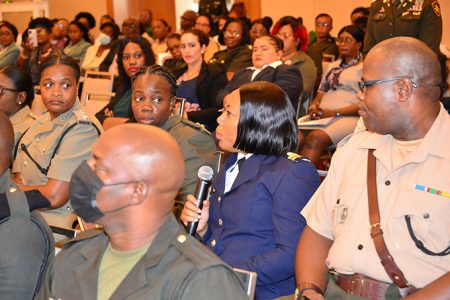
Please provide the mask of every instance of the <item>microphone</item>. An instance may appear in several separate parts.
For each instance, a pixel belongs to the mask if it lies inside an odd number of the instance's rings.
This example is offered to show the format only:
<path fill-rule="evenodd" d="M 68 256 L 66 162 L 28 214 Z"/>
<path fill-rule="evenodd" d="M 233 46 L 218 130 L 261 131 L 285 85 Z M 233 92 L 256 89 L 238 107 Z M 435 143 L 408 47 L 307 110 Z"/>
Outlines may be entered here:
<path fill-rule="evenodd" d="M 197 200 L 197 207 L 202 209 L 203 205 L 203 201 L 207 199 L 209 189 L 211 185 L 214 172 L 211 167 L 205 165 L 199 168 L 198 173 L 198 177 L 197 184 L 194 195 Z M 186 231 L 187 231 L 189 235 L 194 236 L 196 232 L 198 224 L 198 220 L 197 222 L 188 222 Z"/>

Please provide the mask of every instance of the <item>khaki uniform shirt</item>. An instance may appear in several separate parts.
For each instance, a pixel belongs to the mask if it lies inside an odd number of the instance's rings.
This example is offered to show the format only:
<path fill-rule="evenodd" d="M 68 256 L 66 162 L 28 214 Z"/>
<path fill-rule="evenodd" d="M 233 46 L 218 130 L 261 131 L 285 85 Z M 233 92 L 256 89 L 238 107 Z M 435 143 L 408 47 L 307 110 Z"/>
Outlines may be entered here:
<path fill-rule="evenodd" d="M 17 112 L 12 116 L 11 115 L 10 120 L 13 126 L 15 139 L 14 140 L 14 145 L 16 145 L 19 139 L 24 133 L 27 129 L 31 127 L 31 125 L 35 122 L 36 118 L 29 107 L 25 106 Z"/>
<path fill-rule="evenodd" d="M 442 21 L 440 7 L 437 0 L 404 0 L 400 6 L 394 5 L 392 0 L 378 0 L 372 3 L 365 37 L 363 55 L 367 54 L 373 46 L 386 39 L 399 36 L 406 36 L 413 37 L 420 40 L 429 46 L 435 53 L 439 53 L 439 46 L 442 36 Z"/>
<path fill-rule="evenodd" d="M 34 162 L 19 148 L 13 164 L 13 173 L 20 172 L 24 185 L 43 185 L 47 183 L 48 178 L 69 182 L 73 172 L 83 160 L 88 159 L 90 155 L 92 146 L 99 136 L 95 126 L 101 131 L 101 126 L 96 119 L 87 115 L 77 100 L 71 109 L 51 121 L 49 112 L 42 113 L 18 143 L 25 145 L 32 158 L 44 169 L 50 166 L 47 176 L 42 174 Z M 50 162 L 50 160 L 64 130 L 75 123 L 79 123 L 74 127 L 65 135 L 56 154 Z"/>
<path fill-rule="evenodd" d="M 161 227 L 146 254 L 140 259 L 113 293 L 110 299 L 115 300 L 134 299 L 210 299 L 221 300 L 232 299 L 236 300 L 248 299 L 240 281 L 228 265 L 226 265 L 216 256 L 192 237 L 176 222 L 174 216 L 170 214 L 167 220 Z M 83 233 L 66 245 L 50 266 L 37 299 L 96 299 L 97 295 L 99 265 L 109 241 L 108 237 L 102 233 L 94 234 L 88 231 Z"/>
<path fill-rule="evenodd" d="M 170 133 L 178 143 L 181 149 L 185 163 L 185 179 L 182 187 L 177 197 L 177 201 L 184 205 L 188 194 L 194 194 L 198 175 L 198 170 L 202 165 L 207 165 L 215 169 L 216 159 L 215 153 L 217 149 L 210 133 L 201 125 L 185 120 L 178 116 L 175 115 L 170 117 L 161 127 Z"/>
<path fill-rule="evenodd" d="M 359 273 L 386 282 L 391 282 L 379 259 L 370 236 L 366 182 L 367 178 L 367 155 L 369 147 L 375 149 L 374 154 L 377 160 L 377 181 L 378 201 L 385 242 L 396 263 L 411 284 L 419 289 L 446 273 L 450 270 L 450 256 L 430 256 L 418 249 L 409 234 L 405 220 L 405 215 L 410 215 L 414 233 L 430 251 L 440 252 L 447 248 L 450 242 L 450 199 L 446 196 L 420 190 L 415 185 L 430 187 L 443 192 L 450 193 L 450 178 L 448 174 L 450 167 L 450 117 L 441 105 L 440 113 L 421 143 L 410 155 L 405 163 L 394 170 L 392 166 L 392 149 L 394 141 L 392 135 L 380 135 L 365 131 L 354 134 L 347 143 L 336 151 L 327 177 L 302 212 L 309 227 L 319 234 L 333 241 L 326 262 L 329 268 L 344 274 Z"/>

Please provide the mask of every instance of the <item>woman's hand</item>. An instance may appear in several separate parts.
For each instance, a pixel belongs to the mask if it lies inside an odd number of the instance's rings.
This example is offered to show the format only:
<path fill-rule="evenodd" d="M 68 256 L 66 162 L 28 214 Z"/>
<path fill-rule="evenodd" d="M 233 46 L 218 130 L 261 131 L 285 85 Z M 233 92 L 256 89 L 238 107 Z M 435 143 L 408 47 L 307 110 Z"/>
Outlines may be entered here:
<path fill-rule="evenodd" d="M 315 120 L 323 118 L 327 118 L 332 117 L 336 115 L 336 111 L 335 110 L 321 109 L 319 108 L 310 112 L 311 119 Z"/>
<path fill-rule="evenodd" d="M 198 222 L 197 232 L 201 237 L 205 234 L 207 227 L 207 223 L 209 216 L 209 208 L 210 204 L 209 200 L 203 201 L 203 208 L 199 209 L 197 206 L 197 199 L 192 195 L 188 195 L 187 200 L 182 211 L 180 219 L 186 226 L 188 222 Z"/>

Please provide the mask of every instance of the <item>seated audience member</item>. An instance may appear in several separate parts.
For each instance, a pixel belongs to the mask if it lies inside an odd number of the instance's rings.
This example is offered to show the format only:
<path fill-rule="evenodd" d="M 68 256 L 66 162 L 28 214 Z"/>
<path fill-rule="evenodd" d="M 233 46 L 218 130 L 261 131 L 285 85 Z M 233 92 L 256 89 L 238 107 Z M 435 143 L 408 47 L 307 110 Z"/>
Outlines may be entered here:
<path fill-rule="evenodd" d="M 136 74 L 133 84 L 132 102 L 133 116 L 128 122 L 133 122 L 160 127 L 168 132 L 174 137 L 181 149 L 185 163 L 185 177 L 184 182 L 176 198 L 176 203 L 181 206 L 185 203 L 187 195 L 194 193 L 196 185 L 198 170 L 201 166 L 206 165 L 215 168 L 216 159 L 215 154 L 216 150 L 216 146 L 209 132 L 199 125 L 185 120 L 178 115 L 174 115 L 176 83 L 175 78 L 166 68 L 156 65 L 142 70 Z"/>
<path fill-rule="evenodd" d="M 186 234 L 185 230 L 175 219 L 172 213 L 175 198 L 183 180 L 184 166 L 182 154 L 175 140 L 167 133 L 157 127 L 134 124 L 124 124 L 107 131 L 94 146 L 92 158 L 82 163 L 72 176 L 71 185 L 71 197 L 74 208 L 78 215 L 88 222 L 94 222 L 103 226 L 104 231 L 86 232 L 68 243 L 50 266 L 38 299 L 169 299 L 211 299 L 211 294 L 216 299 L 248 299 L 240 281 L 233 271 L 192 237 Z"/>
<path fill-rule="evenodd" d="M 89 157 L 91 148 L 100 133 L 101 127 L 95 118 L 91 119 L 82 108 L 77 96 L 77 86 L 80 75 L 79 65 L 69 56 L 50 55 L 40 66 L 40 86 L 42 99 L 47 111 L 38 116 L 36 122 L 19 138 L 17 150 L 13 165 L 14 180 L 23 191 L 37 190 L 49 200 L 49 208 L 54 210 L 45 213 L 44 216 L 49 224 L 66 227 L 71 225 L 73 217 L 70 213 L 69 196 L 69 183 L 71 175 L 81 161 Z"/>
<path fill-rule="evenodd" d="M 259 19 L 255 20 L 251 23 L 249 34 L 250 32 L 250 44 L 253 45 L 256 39 L 262 36 L 271 34 L 270 33 L 270 27 L 268 23 L 263 19 Z"/>
<path fill-rule="evenodd" d="M 30 20 L 29 29 L 37 29 L 37 41 L 38 45 L 35 49 L 32 45 L 33 49 L 30 53 L 28 46 L 30 41 L 25 41 L 25 43 L 29 43 L 22 50 L 21 54 L 18 59 L 16 63 L 19 67 L 23 68 L 27 73 L 31 75 L 32 79 L 33 85 L 39 85 L 39 70 L 40 66 L 50 54 L 54 54 L 59 55 L 63 53 L 62 50 L 52 45 L 50 41 L 50 36 L 53 25 L 53 22 L 47 18 L 41 17 Z"/>
<path fill-rule="evenodd" d="M 133 77 L 143 66 L 155 64 L 155 59 L 151 47 L 145 39 L 140 36 L 135 36 L 130 38 L 125 38 L 120 40 L 117 52 L 117 61 L 119 72 L 119 81 L 115 97 L 101 110 L 96 115 L 97 119 L 106 127 L 105 121 L 109 119 L 116 119 L 108 121 L 112 122 L 120 122 L 120 117 L 123 122 L 132 117 L 131 104 L 131 82 Z"/>
<path fill-rule="evenodd" d="M 79 22 L 83 24 L 87 29 L 88 27 L 88 35 L 91 42 L 93 43 L 95 39 L 94 38 L 91 31 L 96 26 L 96 22 L 94 17 L 91 13 L 87 12 L 80 12 L 75 16 L 74 20 Z"/>
<path fill-rule="evenodd" d="M 226 49 L 215 53 L 213 57 L 209 62 L 211 64 L 216 64 L 222 67 L 225 71 L 227 75 L 227 79 L 231 80 L 235 72 L 247 67 L 250 67 L 252 62 L 251 57 L 252 51 L 250 46 L 248 45 L 250 41 L 249 30 L 242 20 L 235 19 L 228 19 L 219 34 L 219 43 L 226 45 Z"/>
<path fill-rule="evenodd" d="M 100 20 L 100 26 L 104 24 L 105 23 L 111 23 L 116 24 L 115 20 L 110 15 L 106 14 L 107 15 L 103 15 Z"/>
<path fill-rule="evenodd" d="M 247 28 L 251 28 L 251 21 L 247 16 L 247 11 L 246 6 L 244 2 L 235 2 L 232 6 L 229 12 L 228 17 L 240 20 L 245 24 Z"/>
<path fill-rule="evenodd" d="M 272 82 L 281 87 L 288 96 L 293 106 L 297 106 L 300 94 L 302 91 L 302 77 L 297 67 L 283 64 L 281 60 L 283 46 L 283 42 L 279 37 L 266 35 L 259 38 L 254 42 L 252 56 L 253 66 L 242 70 L 236 73 L 231 81 L 227 84 L 223 90 L 219 91 L 216 102 L 221 104 L 225 96 L 237 88 L 246 83 L 257 81 L 267 81 Z"/>
<path fill-rule="evenodd" d="M 20 54 L 20 50 L 16 43 L 18 32 L 17 28 L 12 24 L 4 20 L 0 25 L 0 68 L 10 65 L 15 65 L 16 61 Z"/>
<path fill-rule="evenodd" d="M 167 67 L 173 74 L 175 74 L 186 67 L 187 66 L 182 57 L 180 49 L 180 38 L 181 38 L 180 34 L 176 33 L 171 33 L 167 38 L 167 42 L 168 50 L 171 55 L 171 57 L 163 61 L 163 66 Z"/>
<path fill-rule="evenodd" d="M 215 102 L 216 97 L 219 90 L 225 87 L 227 80 L 225 73 L 222 68 L 214 64 L 207 65 L 204 61 L 203 56 L 209 40 L 207 36 L 201 31 L 197 29 L 191 29 L 182 34 L 181 39 L 181 54 L 187 66 L 175 74 L 177 78 L 178 87 L 176 93 L 176 97 L 186 98 L 185 110 L 187 113 L 186 118 L 194 122 L 198 122 L 205 125 L 209 130 L 213 131 L 217 125 L 216 120 L 219 114 L 218 110 L 221 105 Z"/>
<path fill-rule="evenodd" d="M 35 122 L 36 118 L 31 111 L 31 107 L 34 96 L 34 91 L 30 75 L 21 69 L 15 66 L 8 66 L 0 69 L 0 111 L 7 115 L 10 119 L 14 130 L 14 145 L 16 145 L 19 139 L 28 129 L 31 125 Z"/>
<path fill-rule="evenodd" d="M 154 39 L 152 43 L 151 44 L 152 49 L 155 55 L 157 55 L 161 53 L 167 52 L 167 38 L 171 30 L 171 28 L 165 20 L 161 19 L 156 19 L 158 20 L 153 21 L 153 27 Z"/>
<path fill-rule="evenodd" d="M 196 20 L 195 24 L 195 28 L 200 30 L 204 32 L 208 38 L 209 40 L 203 56 L 204 61 L 207 63 L 209 62 L 216 52 L 218 52 L 220 49 L 218 42 L 212 38 L 210 36 L 213 24 L 213 20 L 211 16 L 209 15 L 199 15 Z"/>
<path fill-rule="evenodd" d="M 52 28 L 50 40 L 51 44 L 59 49 L 63 50 L 66 46 L 69 40 L 68 35 L 69 22 L 68 20 L 64 18 L 59 18 L 61 19 L 57 19 L 53 20 L 54 24 Z"/>
<path fill-rule="evenodd" d="M 218 119 L 216 134 L 221 149 L 234 153 L 226 160 L 223 168 L 217 175 L 212 185 L 213 194 L 204 203 L 201 212 L 197 207 L 195 197 L 189 195 L 181 216 L 183 223 L 199 221 L 197 233 L 203 237 L 203 242 L 225 262 L 234 267 L 255 272 L 257 276 L 255 299 L 270 299 L 293 294 L 295 289 L 294 270 L 294 258 L 297 241 L 306 223 L 300 215 L 301 210 L 319 185 L 319 178 L 316 170 L 309 161 L 289 151 L 295 151 L 297 143 L 297 129 L 294 110 L 286 94 L 277 85 L 267 82 L 255 82 L 244 85 L 225 97 L 222 114 Z"/>
<path fill-rule="evenodd" d="M 301 154 L 307 157 L 317 166 L 320 161 L 320 157 L 325 149 L 331 145 L 335 145 L 343 138 L 354 131 L 358 120 L 358 104 L 359 100 L 357 95 L 360 91 L 358 84 L 362 74 L 363 63 L 361 51 L 364 38 L 364 33 L 360 27 L 354 25 L 350 25 L 342 28 L 339 33 L 336 42 L 339 47 L 339 51 L 342 58 L 334 62 L 330 63 L 328 70 L 325 74 L 319 87 L 318 92 L 309 109 L 310 119 L 317 119 L 338 116 L 340 117 L 332 123 L 322 128 L 310 131 L 304 139 L 304 143 Z"/>
<path fill-rule="evenodd" d="M 41 285 L 41 281 L 49 263 L 54 258 L 54 241 L 50 229 L 37 211 L 30 213 L 28 201 L 31 196 L 21 192 L 15 184 L 10 182 L 10 169 L 14 140 L 13 128 L 6 115 L 0 112 L 0 237 L 1 241 L 0 246 L 0 299 L 34 299 Z"/>
<path fill-rule="evenodd" d="M 180 29 L 179 33 L 181 34 L 185 31 L 194 28 L 195 24 L 196 24 L 196 20 L 198 16 L 196 12 L 191 10 L 186 10 L 180 18 Z"/>
<path fill-rule="evenodd" d="M 285 16 L 276 23 L 273 29 L 272 34 L 277 36 L 283 40 L 284 45 L 283 50 L 283 54 L 281 58 L 284 64 L 296 66 L 299 70 L 302 76 L 303 82 L 303 90 L 307 92 L 312 92 L 314 90 L 318 75 L 320 77 L 314 62 L 309 55 L 306 54 L 303 49 L 307 46 L 307 32 L 305 27 L 299 24 L 295 18 L 291 16 Z"/>
<path fill-rule="evenodd" d="M 368 130 L 356 133 L 336 151 L 326 179 L 302 212 L 308 223 L 300 240 L 296 257 L 296 276 L 300 299 L 323 299 L 322 294 L 328 299 L 447 299 L 450 293 L 449 222 L 450 207 L 448 202 L 450 183 L 446 174 L 450 167 L 450 117 L 439 102 L 441 80 L 439 63 L 436 55 L 423 43 L 410 37 L 391 38 L 378 44 L 369 52 L 365 60 L 361 85 L 363 96 L 359 106 L 359 112 Z"/>
<path fill-rule="evenodd" d="M 148 9 L 145 9 L 141 11 L 139 18 L 140 30 L 144 38 L 148 39 L 152 39 L 153 33 L 152 20 L 153 22 L 153 15 L 152 11 Z"/>
<path fill-rule="evenodd" d="M 69 23 L 68 33 L 69 39 L 69 43 L 64 49 L 64 53 L 69 56 L 70 56 L 78 62 L 83 58 L 88 47 L 92 45 L 89 38 L 88 33 L 88 28 L 81 23 L 77 21 L 73 21 Z"/>
<path fill-rule="evenodd" d="M 109 72 L 119 76 L 118 66 L 117 61 L 117 50 L 120 44 L 122 39 L 131 38 L 140 35 L 140 31 L 139 24 L 138 20 L 134 18 L 128 18 L 123 21 L 122 26 L 122 34 L 119 39 L 111 44 L 110 51 L 106 57 L 100 65 L 99 70 Z"/>
<path fill-rule="evenodd" d="M 357 25 L 356 22 L 356 20 L 362 17 L 364 17 L 368 18 L 370 13 L 368 8 L 366 7 L 356 7 L 351 13 L 350 17 L 352 25 Z"/>
<path fill-rule="evenodd" d="M 322 71 L 322 62 L 330 62 L 339 59 L 339 51 L 337 46 L 335 42 L 335 38 L 330 35 L 330 33 L 333 28 L 333 20 L 331 16 L 327 14 L 323 13 L 318 15 L 315 19 L 315 31 L 316 39 L 310 39 L 307 53 L 314 61 L 318 69 Z"/>
<path fill-rule="evenodd" d="M 87 48 L 83 59 L 81 65 L 82 70 L 84 71 L 88 70 L 97 71 L 99 70 L 100 65 L 109 53 L 112 45 L 118 38 L 120 33 L 120 29 L 116 24 L 107 22 L 100 25 L 100 30 L 101 32 L 97 39 L 98 43 L 95 44 Z"/>

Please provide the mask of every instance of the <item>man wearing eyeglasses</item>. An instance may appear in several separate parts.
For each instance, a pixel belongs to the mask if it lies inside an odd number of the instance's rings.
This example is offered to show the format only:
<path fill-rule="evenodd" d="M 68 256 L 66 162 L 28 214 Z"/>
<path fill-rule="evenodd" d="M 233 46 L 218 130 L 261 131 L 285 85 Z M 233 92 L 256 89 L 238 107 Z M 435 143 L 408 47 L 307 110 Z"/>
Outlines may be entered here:
<path fill-rule="evenodd" d="M 337 46 L 335 42 L 335 38 L 330 35 L 330 33 L 333 28 L 333 20 L 331 16 L 325 13 L 322 13 L 317 16 L 315 20 L 315 28 L 316 40 L 309 44 L 308 54 L 311 53 L 318 52 L 322 54 L 321 59 L 328 62 L 336 60 L 339 56 L 339 51 Z"/>
<path fill-rule="evenodd" d="M 308 223 L 299 242 L 296 259 L 296 271 L 298 299 L 323 299 L 323 293 L 327 299 L 400 299 L 447 299 L 450 292 L 450 220 L 450 182 L 447 175 L 450 168 L 450 117 L 440 102 L 441 77 L 439 73 L 439 62 L 435 53 L 424 43 L 410 37 L 397 37 L 378 43 L 368 54 L 363 65 L 363 76 L 360 86 L 362 90 L 359 113 L 368 129 L 354 134 L 335 153 L 327 177 L 302 212 Z M 330 279 L 327 284 L 327 272 Z"/>

